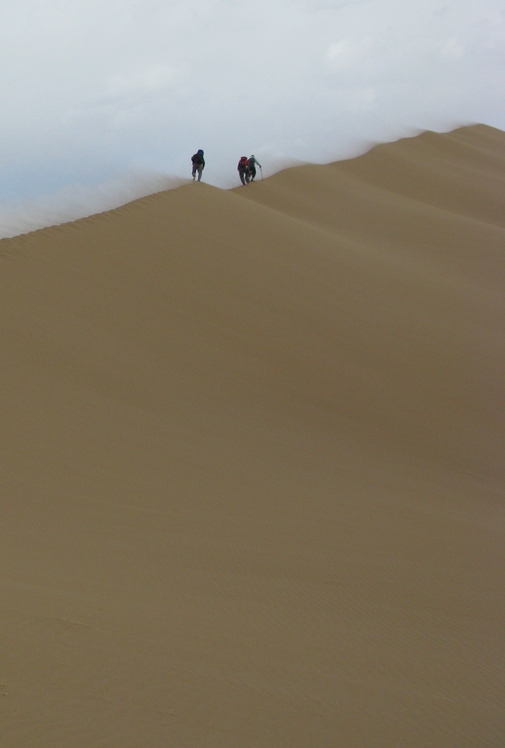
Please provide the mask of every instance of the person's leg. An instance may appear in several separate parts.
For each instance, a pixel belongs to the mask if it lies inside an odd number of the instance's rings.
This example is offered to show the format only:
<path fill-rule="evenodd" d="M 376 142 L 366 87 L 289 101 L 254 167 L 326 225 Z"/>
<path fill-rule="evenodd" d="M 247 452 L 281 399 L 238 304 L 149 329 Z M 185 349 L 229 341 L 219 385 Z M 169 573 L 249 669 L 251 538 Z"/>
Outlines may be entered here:
<path fill-rule="evenodd" d="M 198 167 L 198 181 L 201 181 L 203 169 L 203 165 L 200 164 Z"/>

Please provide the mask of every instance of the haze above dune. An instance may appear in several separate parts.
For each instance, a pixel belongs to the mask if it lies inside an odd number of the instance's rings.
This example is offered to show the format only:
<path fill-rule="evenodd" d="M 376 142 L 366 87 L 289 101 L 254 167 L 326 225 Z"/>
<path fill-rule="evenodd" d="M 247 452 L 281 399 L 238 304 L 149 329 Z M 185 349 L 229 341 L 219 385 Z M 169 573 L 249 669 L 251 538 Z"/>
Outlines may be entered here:
<path fill-rule="evenodd" d="M 505 424 L 503 412 L 505 233 L 505 132 L 477 125 L 442 135 L 431 133 L 381 146 L 356 159 L 323 166 L 299 166 L 229 192 L 201 183 L 154 194 L 105 213 L 0 242 L 2 338 L 2 491 L 0 703 L 3 739 L 10 748 L 321 746 L 502 747 L 505 732 L 503 643 Z"/>

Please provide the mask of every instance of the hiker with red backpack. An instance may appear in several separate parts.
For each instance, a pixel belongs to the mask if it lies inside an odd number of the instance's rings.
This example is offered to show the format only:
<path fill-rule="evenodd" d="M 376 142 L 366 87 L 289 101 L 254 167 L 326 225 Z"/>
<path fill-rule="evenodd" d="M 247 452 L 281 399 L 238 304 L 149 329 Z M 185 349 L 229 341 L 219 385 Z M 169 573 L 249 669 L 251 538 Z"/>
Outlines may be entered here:
<path fill-rule="evenodd" d="M 250 181 L 250 172 L 249 167 L 248 160 L 247 156 L 242 156 L 239 161 L 237 167 L 239 174 L 240 179 L 243 185 L 244 185 Z"/>

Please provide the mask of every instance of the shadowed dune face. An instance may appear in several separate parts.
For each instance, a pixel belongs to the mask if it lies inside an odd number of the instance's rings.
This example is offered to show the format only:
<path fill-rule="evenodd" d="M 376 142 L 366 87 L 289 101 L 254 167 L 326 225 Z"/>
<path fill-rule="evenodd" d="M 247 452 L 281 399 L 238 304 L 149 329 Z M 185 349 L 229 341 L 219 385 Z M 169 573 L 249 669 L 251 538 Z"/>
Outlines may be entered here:
<path fill-rule="evenodd" d="M 2 337 L 2 492 L 0 708 L 7 746 L 282 746 L 502 746 L 504 732 L 503 566 L 504 531 L 503 285 L 505 277 L 505 134 L 482 125 L 377 147 L 360 158 L 324 166 L 300 166 L 231 192 L 196 183 L 147 197 L 107 213 L 0 242 Z"/>

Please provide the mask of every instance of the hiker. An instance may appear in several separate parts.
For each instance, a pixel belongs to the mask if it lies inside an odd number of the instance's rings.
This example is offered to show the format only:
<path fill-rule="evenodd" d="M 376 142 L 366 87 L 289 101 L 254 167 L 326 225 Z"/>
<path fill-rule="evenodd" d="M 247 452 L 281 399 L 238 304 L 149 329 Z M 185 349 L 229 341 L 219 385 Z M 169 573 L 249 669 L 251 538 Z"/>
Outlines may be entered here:
<path fill-rule="evenodd" d="M 244 185 L 250 181 L 250 174 L 248 160 L 247 156 L 242 156 L 239 161 L 237 167 L 239 174 L 240 179 L 243 185 Z"/>
<path fill-rule="evenodd" d="M 249 159 L 248 160 L 248 166 L 250 174 L 250 179 L 251 183 L 255 179 L 256 175 L 256 166 L 257 164 L 261 170 L 261 165 L 256 159 L 254 155 L 251 155 Z"/>
<path fill-rule="evenodd" d="M 198 174 L 198 181 L 201 181 L 202 173 L 205 166 L 204 151 L 201 149 L 191 157 L 192 165 L 192 177 L 194 181 Z"/>

